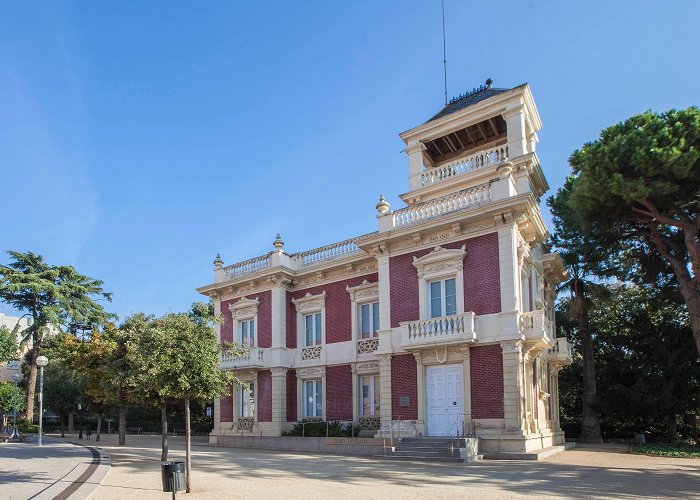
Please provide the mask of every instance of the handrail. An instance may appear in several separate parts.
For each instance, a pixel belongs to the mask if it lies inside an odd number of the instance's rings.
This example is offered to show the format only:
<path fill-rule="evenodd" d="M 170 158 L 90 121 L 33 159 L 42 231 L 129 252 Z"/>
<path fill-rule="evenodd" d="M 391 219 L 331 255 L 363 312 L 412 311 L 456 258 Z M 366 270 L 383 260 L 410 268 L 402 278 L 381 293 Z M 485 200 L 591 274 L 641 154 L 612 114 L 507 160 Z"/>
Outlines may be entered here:
<path fill-rule="evenodd" d="M 398 424 L 398 437 L 399 443 L 401 438 L 400 435 L 400 426 L 402 417 L 399 415 L 395 422 L 394 420 L 389 428 L 390 440 L 390 446 L 393 452 L 394 444 L 394 434 L 393 432 L 394 426 Z M 384 455 L 386 455 L 386 436 L 383 439 L 383 445 Z"/>
<path fill-rule="evenodd" d="M 462 434 L 462 438 L 467 437 L 467 432 L 465 429 L 465 425 L 466 417 L 470 417 L 468 419 L 470 423 L 469 435 L 471 436 L 474 434 L 473 423 L 472 415 L 468 413 L 462 413 L 457 415 L 452 425 L 448 434 L 450 436 L 451 448 L 451 453 L 454 454 L 455 445 L 455 438 L 458 444 L 457 448 L 460 448 L 459 443 L 460 438 L 459 431 L 459 427 L 457 427 L 456 432 L 456 437 L 451 436 L 453 431 L 457 425 L 458 421 L 461 419 Z"/>

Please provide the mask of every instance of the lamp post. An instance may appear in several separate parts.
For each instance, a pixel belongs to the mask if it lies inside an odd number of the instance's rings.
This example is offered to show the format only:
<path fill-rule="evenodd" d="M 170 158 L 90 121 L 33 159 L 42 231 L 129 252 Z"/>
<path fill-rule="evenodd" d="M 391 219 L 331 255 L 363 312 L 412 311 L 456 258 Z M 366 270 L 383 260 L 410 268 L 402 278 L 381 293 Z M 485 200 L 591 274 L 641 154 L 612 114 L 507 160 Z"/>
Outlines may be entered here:
<path fill-rule="evenodd" d="M 40 382 L 39 405 L 39 429 L 38 433 L 39 439 L 38 445 L 42 447 L 42 438 L 43 416 L 43 389 L 44 371 L 44 367 L 48 364 L 49 360 L 46 356 L 40 356 L 36 359 L 36 363 L 40 368 Z"/>
<path fill-rule="evenodd" d="M 21 373 L 15 373 L 12 377 L 15 384 L 14 393 L 14 400 L 13 423 L 13 431 L 11 437 L 14 438 L 19 438 L 19 433 L 17 425 L 17 402 L 18 384 L 22 377 Z"/>
<path fill-rule="evenodd" d="M 82 407 L 81 403 L 78 403 L 79 419 L 79 436 L 78 438 L 82 440 L 83 438 L 83 425 L 82 418 L 83 416 Z"/>

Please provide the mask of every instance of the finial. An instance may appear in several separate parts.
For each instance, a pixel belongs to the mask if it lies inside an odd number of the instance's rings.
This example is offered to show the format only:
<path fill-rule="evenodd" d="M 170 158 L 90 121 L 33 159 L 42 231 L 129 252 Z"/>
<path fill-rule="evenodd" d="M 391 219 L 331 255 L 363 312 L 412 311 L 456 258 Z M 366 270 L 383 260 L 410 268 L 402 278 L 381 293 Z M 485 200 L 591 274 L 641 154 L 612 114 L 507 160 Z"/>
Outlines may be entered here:
<path fill-rule="evenodd" d="M 487 78 L 487 80 L 485 82 L 486 88 L 490 88 L 493 83 L 493 80 L 491 78 Z"/>
<path fill-rule="evenodd" d="M 276 238 L 273 243 L 274 248 L 279 251 L 283 250 L 284 243 L 279 233 L 277 233 Z"/>
<path fill-rule="evenodd" d="M 213 263 L 217 269 L 222 267 L 223 263 L 223 261 L 219 253 L 217 253 L 215 260 L 214 259 Z"/>
<path fill-rule="evenodd" d="M 389 210 L 390 206 L 390 205 L 386 200 L 383 194 L 381 194 L 379 200 L 378 204 L 377 202 L 376 208 L 379 214 L 383 214 L 387 212 Z"/>

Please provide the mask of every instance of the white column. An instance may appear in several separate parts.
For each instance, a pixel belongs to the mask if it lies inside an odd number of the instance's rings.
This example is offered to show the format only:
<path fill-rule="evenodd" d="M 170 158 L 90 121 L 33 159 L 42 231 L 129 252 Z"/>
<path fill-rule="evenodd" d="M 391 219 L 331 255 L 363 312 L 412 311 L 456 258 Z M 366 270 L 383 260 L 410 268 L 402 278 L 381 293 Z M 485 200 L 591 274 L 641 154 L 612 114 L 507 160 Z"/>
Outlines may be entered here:
<path fill-rule="evenodd" d="M 272 337 L 271 348 L 286 348 L 286 309 L 285 305 L 286 297 L 286 288 L 282 286 L 274 286 L 271 290 L 271 311 Z"/>
<path fill-rule="evenodd" d="M 503 367 L 504 417 L 504 423 L 506 431 L 518 431 L 522 432 L 524 428 L 524 422 L 522 404 L 523 393 L 522 368 L 522 342 L 518 341 L 507 341 L 500 344 L 502 349 Z"/>
<path fill-rule="evenodd" d="M 351 396 L 352 398 L 353 418 L 353 422 L 358 422 L 359 416 L 359 409 L 358 407 L 360 399 L 358 376 L 356 366 L 355 364 L 351 364 L 352 388 L 352 392 Z"/>
<path fill-rule="evenodd" d="M 416 362 L 417 392 L 418 424 L 418 428 L 417 431 L 425 436 L 425 414 L 427 403 L 426 405 L 425 386 L 425 374 L 424 365 L 422 361 L 422 356 L 420 352 L 413 352 Z"/>
<path fill-rule="evenodd" d="M 518 293 L 520 282 L 517 254 L 517 242 L 515 233 L 516 229 L 513 223 L 501 224 L 498 228 L 499 261 L 501 308 L 501 317 L 500 334 L 501 338 L 519 339 L 521 333 L 518 326 L 518 312 L 520 308 Z"/>
<path fill-rule="evenodd" d="M 426 148 L 424 144 L 416 140 L 410 142 L 406 150 L 409 161 L 409 190 L 413 191 L 422 187 L 422 173 L 424 165 L 424 152 Z"/>
<path fill-rule="evenodd" d="M 507 138 L 508 156 L 512 159 L 527 153 L 527 139 L 525 119 L 525 111 L 524 106 L 520 105 L 506 110 L 503 114 L 507 128 Z"/>
<path fill-rule="evenodd" d="M 221 300 L 219 294 L 212 294 L 211 299 L 213 304 L 214 312 L 214 317 L 217 318 L 221 315 Z M 221 323 L 217 322 L 215 324 L 215 329 L 217 336 L 218 342 L 221 343 Z"/>
<path fill-rule="evenodd" d="M 272 423 L 276 434 L 280 435 L 286 422 L 286 382 L 287 368 L 271 368 L 272 396 Z"/>
<path fill-rule="evenodd" d="M 392 402 L 391 379 L 391 354 L 380 354 L 378 356 L 380 367 L 380 413 L 381 431 L 387 431 L 391 428 L 392 420 Z"/>
<path fill-rule="evenodd" d="M 390 268 L 388 251 L 384 249 L 384 253 L 378 253 L 376 257 L 377 261 L 378 275 L 380 330 L 385 331 L 391 329 L 391 315 L 390 292 Z"/>
<path fill-rule="evenodd" d="M 460 349 L 463 356 L 463 385 L 464 383 L 463 394 L 464 408 L 463 412 L 473 418 L 471 399 L 471 385 L 470 362 L 470 347 L 465 347 Z"/>

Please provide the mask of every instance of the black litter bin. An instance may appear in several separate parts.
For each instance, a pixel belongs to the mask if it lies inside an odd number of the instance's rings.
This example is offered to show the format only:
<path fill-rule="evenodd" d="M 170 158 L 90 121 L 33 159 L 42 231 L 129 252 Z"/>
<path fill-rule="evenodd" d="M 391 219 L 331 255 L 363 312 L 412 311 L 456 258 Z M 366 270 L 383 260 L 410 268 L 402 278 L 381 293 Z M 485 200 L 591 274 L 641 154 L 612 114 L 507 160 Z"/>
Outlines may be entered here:
<path fill-rule="evenodd" d="M 163 492 L 184 491 L 186 487 L 186 481 L 185 466 L 184 462 L 162 462 L 161 465 Z"/>

